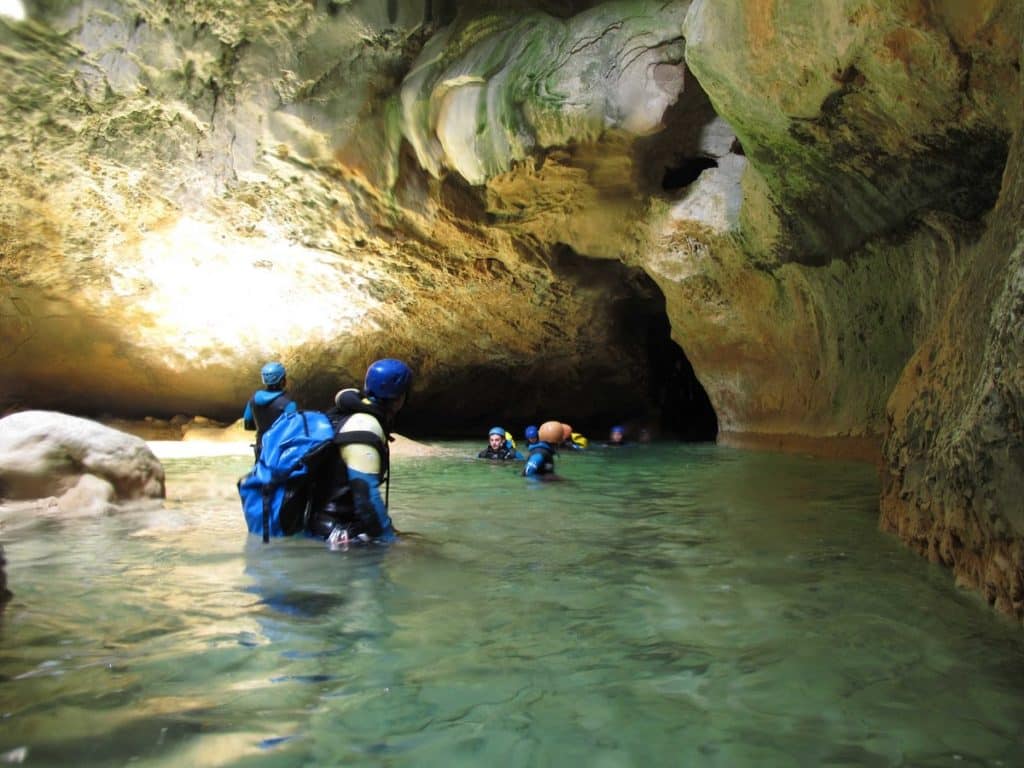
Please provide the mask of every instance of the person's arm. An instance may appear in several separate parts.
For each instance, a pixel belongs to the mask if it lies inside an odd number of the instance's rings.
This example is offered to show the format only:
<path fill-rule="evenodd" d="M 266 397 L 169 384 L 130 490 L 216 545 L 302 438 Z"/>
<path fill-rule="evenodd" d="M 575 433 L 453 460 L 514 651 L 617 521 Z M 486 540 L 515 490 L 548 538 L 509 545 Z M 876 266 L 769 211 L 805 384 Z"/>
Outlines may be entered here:
<path fill-rule="evenodd" d="M 373 538 L 391 541 L 395 536 L 393 526 L 381 493 L 381 456 L 376 446 L 366 443 L 353 443 L 342 447 L 341 452 L 342 458 L 345 462 L 353 498 L 354 512 L 358 528 L 357 533 L 365 533 Z M 361 427 L 367 431 L 371 431 L 383 440 L 383 431 L 376 420 L 369 416 L 365 420 L 360 413 L 349 420 L 344 431 L 357 430 Z"/>
<path fill-rule="evenodd" d="M 543 457 L 539 451 L 538 452 L 532 453 L 527 460 L 523 470 L 523 476 L 530 476 L 538 474 L 540 468 L 543 463 Z"/>
<path fill-rule="evenodd" d="M 298 408 L 297 404 L 294 400 L 290 400 L 285 407 L 281 413 L 286 413 L 297 412 Z"/>
<path fill-rule="evenodd" d="M 395 536 L 393 526 L 380 491 L 380 482 L 377 475 L 364 473 L 349 468 L 348 475 L 353 498 L 354 512 L 359 531 L 375 539 L 390 540 Z"/>
<path fill-rule="evenodd" d="M 247 402 L 243 415 L 243 425 L 246 430 L 252 431 L 256 429 L 256 425 L 254 419 L 254 415 L 252 409 L 252 400 Z"/>

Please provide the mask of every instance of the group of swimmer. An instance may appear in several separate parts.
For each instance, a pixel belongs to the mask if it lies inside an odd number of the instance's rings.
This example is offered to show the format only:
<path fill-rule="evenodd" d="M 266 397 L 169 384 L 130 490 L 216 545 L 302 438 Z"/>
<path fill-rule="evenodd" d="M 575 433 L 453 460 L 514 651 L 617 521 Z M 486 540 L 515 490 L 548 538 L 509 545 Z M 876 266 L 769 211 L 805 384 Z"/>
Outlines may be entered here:
<path fill-rule="evenodd" d="M 491 428 L 488 435 L 488 445 L 478 453 L 477 458 L 493 461 L 526 461 L 522 472 L 524 476 L 544 476 L 554 474 L 554 457 L 558 450 L 581 451 L 588 449 L 589 441 L 583 435 L 573 431 L 571 425 L 556 421 L 547 421 L 540 426 L 530 425 L 524 431 L 528 456 L 524 456 L 517 448 L 512 435 L 501 426 Z M 617 425 L 611 428 L 608 441 L 602 444 L 607 447 L 621 447 L 626 445 L 624 427 Z"/>
<path fill-rule="evenodd" d="M 395 418 L 404 405 L 414 374 L 404 361 L 385 357 L 368 366 L 361 389 L 343 389 L 337 393 L 333 406 L 324 413 L 331 423 L 325 427 L 332 436 L 328 460 L 318 457 L 316 483 L 312 483 L 301 528 L 308 535 L 325 540 L 332 549 L 346 549 L 350 544 L 391 542 L 398 536 L 388 511 L 389 443 Z M 539 479 L 554 476 L 556 455 L 559 450 L 584 451 L 589 445 L 588 440 L 561 421 L 548 421 L 525 429 L 527 456 L 517 450 L 511 434 L 502 427 L 491 428 L 487 446 L 477 458 L 496 461 L 525 460 L 522 475 Z M 256 391 L 247 403 L 243 415 L 244 428 L 257 432 L 253 447 L 258 467 L 266 434 L 284 414 L 302 413 L 287 391 L 287 373 L 284 364 L 274 360 L 261 367 L 262 388 Z M 626 445 L 624 427 L 613 426 L 605 446 L 612 447 Z M 264 538 L 269 524 L 264 510 Z"/>

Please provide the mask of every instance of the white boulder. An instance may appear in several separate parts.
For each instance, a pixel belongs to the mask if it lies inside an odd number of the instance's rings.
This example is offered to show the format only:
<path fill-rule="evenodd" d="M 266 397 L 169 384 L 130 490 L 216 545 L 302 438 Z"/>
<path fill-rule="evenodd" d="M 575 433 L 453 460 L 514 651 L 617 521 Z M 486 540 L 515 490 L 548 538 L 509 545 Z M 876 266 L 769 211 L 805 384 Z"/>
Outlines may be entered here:
<path fill-rule="evenodd" d="M 164 498 L 164 471 L 160 462 L 142 439 L 87 419 L 49 411 L 24 411 L 0 419 L 0 497 L 7 500 L 58 497 L 61 511 L 103 511 L 113 502 L 145 498 Z"/>

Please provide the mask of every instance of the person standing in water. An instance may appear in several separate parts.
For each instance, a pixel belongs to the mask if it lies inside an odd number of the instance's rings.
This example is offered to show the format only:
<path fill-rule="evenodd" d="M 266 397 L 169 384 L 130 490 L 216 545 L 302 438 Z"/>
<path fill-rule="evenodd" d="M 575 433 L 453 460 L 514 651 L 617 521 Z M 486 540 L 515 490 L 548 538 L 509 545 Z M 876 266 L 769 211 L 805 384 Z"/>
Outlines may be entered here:
<path fill-rule="evenodd" d="M 344 388 L 335 396 L 335 408 L 328 412 L 336 430 L 337 458 L 333 465 L 325 503 L 311 518 L 308 529 L 311 534 L 325 539 L 331 548 L 345 548 L 351 543 L 392 542 L 397 535 L 388 511 L 387 486 L 389 479 L 389 439 L 395 417 L 403 406 L 412 382 L 412 371 L 404 362 L 386 357 L 368 366 L 362 391 Z"/>
<path fill-rule="evenodd" d="M 529 456 L 523 471 L 523 476 L 541 478 L 547 476 L 554 476 L 555 468 L 555 456 L 559 445 L 562 441 L 562 423 L 555 421 L 548 421 L 541 425 L 538 431 L 539 441 L 529 445 Z"/>
<path fill-rule="evenodd" d="M 246 405 L 243 415 L 243 423 L 246 430 L 256 430 L 255 442 L 253 446 L 256 460 L 258 460 L 261 452 L 263 434 L 268 430 L 281 414 L 297 410 L 297 405 L 286 392 L 287 380 L 285 367 L 281 362 L 273 361 L 265 364 L 261 370 L 261 378 L 264 388 L 256 391 Z"/>

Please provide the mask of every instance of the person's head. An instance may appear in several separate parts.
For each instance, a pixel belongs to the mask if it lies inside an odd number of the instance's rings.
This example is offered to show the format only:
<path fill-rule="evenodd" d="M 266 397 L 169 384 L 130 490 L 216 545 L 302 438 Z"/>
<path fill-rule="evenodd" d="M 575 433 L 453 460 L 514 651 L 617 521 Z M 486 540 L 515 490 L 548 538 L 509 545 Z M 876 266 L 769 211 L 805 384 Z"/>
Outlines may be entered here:
<path fill-rule="evenodd" d="M 563 425 L 557 421 L 549 421 L 542 424 L 538 431 L 538 435 L 540 440 L 556 446 L 562 441 Z"/>
<path fill-rule="evenodd" d="M 614 443 L 620 443 L 624 441 L 625 431 L 622 426 L 616 425 L 611 428 L 609 440 Z"/>
<path fill-rule="evenodd" d="M 505 430 L 501 427 L 496 426 L 490 429 L 488 436 L 488 446 L 493 450 L 497 450 L 501 448 L 505 441 Z"/>
<path fill-rule="evenodd" d="M 367 369 L 364 384 L 364 393 L 375 401 L 387 412 L 392 415 L 398 412 L 404 403 L 412 382 L 412 371 L 405 363 L 396 359 L 386 358 L 373 362 Z"/>
<path fill-rule="evenodd" d="M 535 425 L 531 425 L 526 428 L 525 433 L 525 438 L 530 445 L 539 441 L 539 436 L 538 429 Z"/>
<path fill-rule="evenodd" d="M 279 391 L 284 389 L 286 385 L 286 371 L 285 367 L 282 363 L 275 361 L 265 363 L 261 370 L 261 379 L 265 388 L 270 391 Z"/>
<path fill-rule="evenodd" d="M 563 422 L 561 426 L 562 430 L 561 440 L 565 441 L 570 439 L 572 432 L 572 426 Z"/>

